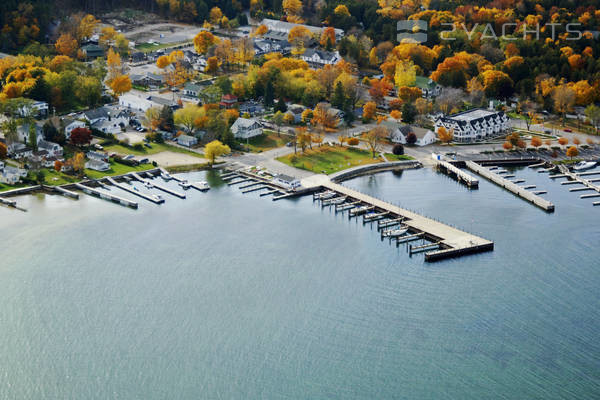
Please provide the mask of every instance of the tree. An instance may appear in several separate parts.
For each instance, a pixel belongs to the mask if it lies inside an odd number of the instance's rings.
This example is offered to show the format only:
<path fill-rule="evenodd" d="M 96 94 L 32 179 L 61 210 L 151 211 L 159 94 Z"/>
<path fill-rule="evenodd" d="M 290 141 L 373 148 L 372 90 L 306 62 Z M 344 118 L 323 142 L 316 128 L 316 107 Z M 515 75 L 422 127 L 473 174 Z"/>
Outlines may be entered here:
<path fill-rule="evenodd" d="M 411 103 L 405 103 L 402 107 L 402 118 L 403 122 L 410 124 L 414 122 L 417 112 L 415 106 Z"/>
<path fill-rule="evenodd" d="M 208 160 L 211 167 L 214 163 L 216 158 L 220 156 L 225 154 L 229 154 L 231 151 L 230 147 L 217 140 L 216 140 L 209 143 L 205 146 L 204 153 Z"/>
<path fill-rule="evenodd" d="M 511 142 L 507 141 L 503 143 L 503 148 L 506 150 L 511 150 L 513 148 L 513 144 Z"/>
<path fill-rule="evenodd" d="M 562 146 L 564 146 L 569 143 L 569 139 L 565 137 L 562 137 L 558 139 L 558 143 Z"/>
<path fill-rule="evenodd" d="M 439 128 L 438 128 L 437 132 L 438 138 L 442 143 L 449 143 L 453 140 L 454 136 L 454 132 L 452 129 L 448 130 L 444 127 L 443 126 Z"/>
<path fill-rule="evenodd" d="M 531 145 L 536 148 L 540 147 L 542 145 L 542 141 L 539 137 L 535 136 L 531 138 Z"/>
<path fill-rule="evenodd" d="M 334 129 L 339 125 L 340 121 L 338 117 L 334 113 L 329 106 L 325 103 L 319 103 L 313 111 L 313 117 L 311 122 L 314 126 L 318 126 L 321 130 Z"/>
<path fill-rule="evenodd" d="M 174 115 L 173 110 L 170 106 L 166 105 L 164 105 L 160 112 L 160 115 L 159 128 L 166 131 L 172 131 L 174 128 Z"/>
<path fill-rule="evenodd" d="M 212 24 L 216 25 L 220 23 L 222 18 L 223 14 L 220 8 L 218 7 L 213 7 L 210 11 L 209 17 Z"/>
<path fill-rule="evenodd" d="M 71 144 L 79 147 L 90 144 L 92 140 L 91 130 L 87 128 L 83 128 L 79 127 L 74 129 L 71 131 L 70 140 Z"/>
<path fill-rule="evenodd" d="M 572 158 L 577 156 L 579 153 L 579 152 L 576 146 L 572 146 L 568 148 L 566 152 L 566 155 L 572 159 Z"/>
<path fill-rule="evenodd" d="M 77 39 L 80 41 L 87 38 L 90 38 L 93 34 L 100 21 L 90 14 L 88 14 L 82 18 L 77 29 Z"/>
<path fill-rule="evenodd" d="M 77 152 L 74 156 L 72 160 L 72 162 L 73 170 L 77 173 L 81 175 L 83 173 L 85 166 L 85 157 L 84 153 L 80 152 Z"/>
<path fill-rule="evenodd" d="M 323 47 L 327 50 L 331 50 L 335 45 L 336 41 L 335 31 L 333 27 L 328 27 L 323 30 L 320 40 L 320 45 Z"/>
<path fill-rule="evenodd" d="M 305 48 L 312 36 L 311 32 L 305 27 L 301 25 L 295 25 L 290 31 L 288 35 L 288 42 L 293 46 L 292 54 L 297 55 L 304 54 Z"/>
<path fill-rule="evenodd" d="M 365 103 L 363 107 L 363 119 L 369 121 L 367 120 L 371 120 L 375 117 L 376 107 L 376 103 L 371 101 L 366 103 Z"/>
<path fill-rule="evenodd" d="M 292 125 L 295 121 L 295 120 L 294 116 L 290 113 L 285 113 L 284 116 L 284 122 L 289 125 Z"/>
<path fill-rule="evenodd" d="M 110 83 L 110 87 L 112 91 L 114 96 L 118 98 L 121 95 L 131 90 L 132 84 L 130 77 L 127 75 L 117 75 Z"/>
<path fill-rule="evenodd" d="M 219 62 L 217 57 L 213 56 L 208 58 L 206 63 L 205 72 L 213 75 L 217 73 L 219 66 Z"/>
<path fill-rule="evenodd" d="M 60 160 L 56 160 L 54 163 L 54 169 L 56 172 L 60 172 L 63 166 L 63 164 Z"/>
<path fill-rule="evenodd" d="M 37 151 L 37 138 L 36 127 L 34 123 L 30 123 L 29 126 L 28 139 L 28 143 L 34 152 Z"/>
<path fill-rule="evenodd" d="M 194 104 L 188 103 L 183 108 L 179 109 L 174 112 L 174 122 L 176 125 L 180 125 L 184 127 L 188 133 L 192 133 L 196 125 L 196 121 L 204 116 L 205 112 L 203 108 L 198 106 Z"/>
<path fill-rule="evenodd" d="M 406 136 L 406 144 L 410 145 L 414 145 L 417 141 L 417 137 L 415 133 L 413 132 L 409 132 Z"/>
<path fill-rule="evenodd" d="M 280 134 L 280 128 L 283 123 L 284 119 L 284 115 L 281 111 L 277 111 L 273 116 L 272 120 L 275 125 L 277 126 L 277 131 L 279 137 Z"/>
<path fill-rule="evenodd" d="M 367 133 L 365 136 L 365 140 L 368 146 L 372 153 L 372 157 L 375 158 L 380 150 L 384 140 L 388 135 L 388 129 L 384 126 L 378 125 Z"/>
<path fill-rule="evenodd" d="M 156 131 L 159 127 L 161 118 L 161 114 L 160 110 L 156 107 L 151 107 L 146 110 L 145 115 L 145 120 L 144 125 L 152 132 Z"/>
<path fill-rule="evenodd" d="M 562 115 L 562 124 L 564 127 L 566 120 L 566 113 L 572 110 L 575 103 L 575 93 L 572 89 L 565 85 L 562 85 L 555 88 L 552 96 L 555 110 Z"/>
<path fill-rule="evenodd" d="M 77 49 L 78 45 L 77 40 L 73 38 L 70 34 L 67 33 L 60 35 L 55 44 L 56 51 L 60 54 L 67 56 L 72 57 Z"/>
<path fill-rule="evenodd" d="M 402 118 L 402 112 L 398 110 L 392 110 L 390 113 L 390 117 L 398 121 Z"/>
<path fill-rule="evenodd" d="M 392 153 L 395 155 L 403 155 L 404 153 L 404 148 L 402 144 L 395 144 L 392 149 Z"/>
<path fill-rule="evenodd" d="M 283 113 L 287 111 L 287 106 L 285 102 L 282 98 L 279 98 L 278 102 L 275 104 L 274 111 Z"/>
<path fill-rule="evenodd" d="M 382 104 L 384 97 L 389 95 L 389 93 L 393 86 L 387 79 L 384 78 L 379 80 L 373 78 L 370 82 L 369 94 L 374 101 L 378 104 Z"/>
<path fill-rule="evenodd" d="M 312 119 L 314 115 L 313 116 L 313 111 L 310 109 L 308 108 L 304 110 L 301 115 L 302 122 L 307 123 L 309 123 Z"/>
<path fill-rule="evenodd" d="M 7 147 L 5 143 L 0 142 L 0 159 L 5 159 L 7 156 Z"/>
<path fill-rule="evenodd" d="M 303 5 L 301 0 L 283 0 L 282 5 L 284 11 L 288 17 L 291 16 L 298 16 L 302 14 L 302 11 Z"/>
<path fill-rule="evenodd" d="M 209 48 L 218 43 L 219 43 L 219 39 L 210 32 L 206 31 L 201 31 L 193 38 L 194 47 L 197 53 L 201 54 L 205 54 Z"/>
<path fill-rule="evenodd" d="M 341 81 L 338 81 L 335 87 L 335 88 L 331 102 L 332 105 L 340 109 L 344 109 L 346 102 L 346 98 L 344 89 L 343 85 Z"/>
<path fill-rule="evenodd" d="M 573 143 L 573 144 L 578 145 L 581 143 L 579 139 L 576 137 L 572 139 Z"/>
<path fill-rule="evenodd" d="M 590 105 L 585 108 L 585 114 L 596 131 L 597 134 L 599 132 L 598 131 L 600 123 L 600 107 L 597 106 L 593 104 Z"/>
<path fill-rule="evenodd" d="M 409 87 L 415 84 L 416 80 L 416 67 L 412 61 L 407 60 L 405 61 L 400 61 L 396 63 L 394 78 L 395 85 L 398 87 L 403 87 L 401 86 Z"/>

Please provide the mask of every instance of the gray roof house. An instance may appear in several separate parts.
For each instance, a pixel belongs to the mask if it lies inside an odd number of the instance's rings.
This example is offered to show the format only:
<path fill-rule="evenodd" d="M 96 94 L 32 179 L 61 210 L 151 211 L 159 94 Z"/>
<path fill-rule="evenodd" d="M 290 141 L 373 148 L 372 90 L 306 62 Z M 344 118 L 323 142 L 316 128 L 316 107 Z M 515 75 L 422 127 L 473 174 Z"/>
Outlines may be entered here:
<path fill-rule="evenodd" d="M 184 86 L 183 90 L 183 94 L 188 97 L 197 98 L 198 98 L 198 94 L 200 93 L 203 88 L 201 85 L 190 82 L 187 82 Z"/>
<path fill-rule="evenodd" d="M 509 119 L 505 113 L 501 111 L 492 111 L 478 108 L 448 116 L 441 116 L 436 119 L 434 124 L 436 133 L 440 127 L 454 131 L 454 141 L 461 142 L 470 142 L 500 135 L 506 132 L 509 128 Z"/>
<path fill-rule="evenodd" d="M 231 131 L 235 138 L 246 139 L 257 136 L 262 135 L 263 131 L 262 125 L 255 119 L 246 119 L 240 117 L 235 121 L 231 127 Z"/>
<path fill-rule="evenodd" d="M 190 147 L 194 146 L 198 144 L 198 140 L 196 137 L 187 135 L 180 135 L 177 139 L 177 143 L 183 146 Z"/>
<path fill-rule="evenodd" d="M 331 52 L 313 49 L 307 49 L 304 54 L 301 55 L 301 59 L 305 61 L 310 65 L 314 67 L 321 67 L 327 65 L 333 65 L 340 61 L 342 58 L 337 51 Z"/>

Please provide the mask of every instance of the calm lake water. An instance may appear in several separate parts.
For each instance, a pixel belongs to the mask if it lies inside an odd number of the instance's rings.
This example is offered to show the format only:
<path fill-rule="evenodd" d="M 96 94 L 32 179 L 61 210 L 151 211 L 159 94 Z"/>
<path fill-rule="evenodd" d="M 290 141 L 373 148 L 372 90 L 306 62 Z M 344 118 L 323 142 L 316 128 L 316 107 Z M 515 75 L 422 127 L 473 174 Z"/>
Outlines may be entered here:
<path fill-rule="evenodd" d="M 480 190 L 470 191 L 444 175 L 426 169 L 358 178 L 345 184 L 496 241 L 495 252 L 425 264 L 422 255 L 409 257 L 404 246 L 396 247 L 380 241 L 376 229 L 313 204 L 311 197 L 276 202 L 220 184 L 215 176 L 207 176 L 213 188 L 208 194 L 190 190 L 186 201 L 168 196 L 164 205 L 158 206 L 140 200 L 140 210 L 133 210 L 83 195 L 79 201 L 46 194 L 16 198 L 27 213 L 0 207 L 0 369 L 0 399 L 591 399 L 600 397 L 600 209 L 546 176 L 527 169 L 516 170 L 516 176 L 549 192 L 545 197 L 556 203 L 556 212 L 549 215 L 480 178 Z M 194 173 L 192 179 L 202 179 L 206 173 Z"/>

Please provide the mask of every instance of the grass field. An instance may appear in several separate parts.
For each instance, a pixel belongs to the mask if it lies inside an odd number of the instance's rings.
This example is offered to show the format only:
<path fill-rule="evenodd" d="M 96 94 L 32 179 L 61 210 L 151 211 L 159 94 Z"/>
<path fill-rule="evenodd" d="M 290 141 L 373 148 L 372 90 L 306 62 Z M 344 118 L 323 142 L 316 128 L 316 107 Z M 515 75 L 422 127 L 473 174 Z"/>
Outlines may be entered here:
<path fill-rule="evenodd" d="M 0 184 L 0 192 L 2 192 L 20 188 L 24 187 L 29 186 L 29 185 L 21 183 L 14 185 L 8 185 L 1 183 Z"/>
<path fill-rule="evenodd" d="M 129 154 L 141 156 L 144 155 L 150 155 L 168 151 L 187 154 L 193 156 L 200 158 L 203 158 L 203 155 L 198 153 L 187 150 L 173 145 L 165 144 L 151 143 L 152 148 L 143 147 L 143 150 L 137 150 L 133 148 L 129 148 L 121 145 L 114 145 L 104 146 L 104 151 L 111 153 L 113 152 L 121 154 L 129 155 Z"/>
<path fill-rule="evenodd" d="M 182 42 L 180 43 L 165 43 L 159 44 L 141 43 L 135 46 L 136 49 L 141 52 L 146 53 L 147 53 L 161 49 L 162 49 L 175 46 L 186 43 L 192 43 L 190 42 Z"/>
<path fill-rule="evenodd" d="M 316 147 L 312 150 L 307 149 L 305 153 L 292 154 L 277 158 L 277 160 L 294 167 L 318 173 L 330 174 L 353 167 L 381 162 L 379 158 L 373 159 L 370 152 L 363 150 L 353 148 L 333 146 L 323 146 L 321 147 Z"/>
<path fill-rule="evenodd" d="M 275 131 L 269 131 L 265 130 L 263 134 L 249 139 L 249 151 L 256 153 L 261 152 L 284 146 L 289 141 L 293 140 L 293 136 L 281 133 L 279 137 Z M 246 147 L 246 141 L 241 140 L 239 142 L 241 146 Z"/>
<path fill-rule="evenodd" d="M 149 170 L 154 168 L 152 164 L 142 164 L 138 166 L 129 166 L 122 164 L 117 163 L 113 161 L 110 161 L 111 168 L 107 171 L 102 172 L 93 170 L 85 169 L 85 175 L 92 179 L 96 179 L 101 178 L 107 176 L 111 176 L 120 175 L 132 172 Z"/>
<path fill-rule="evenodd" d="M 414 158 L 410 156 L 406 155 L 395 155 L 392 153 L 385 153 L 385 157 L 390 161 L 395 161 L 410 160 L 414 160 Z"/>

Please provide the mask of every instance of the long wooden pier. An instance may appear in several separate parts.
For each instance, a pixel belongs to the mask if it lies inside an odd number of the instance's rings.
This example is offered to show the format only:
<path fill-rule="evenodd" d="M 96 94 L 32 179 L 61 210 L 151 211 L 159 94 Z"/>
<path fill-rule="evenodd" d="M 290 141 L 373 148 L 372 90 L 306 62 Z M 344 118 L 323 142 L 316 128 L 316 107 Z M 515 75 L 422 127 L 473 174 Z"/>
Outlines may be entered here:
<path fill-rule="evenodd" d="M 548 212 L 554 212 L 555 207 L 553 203 L 529 191 L 522 187 L 517 185 L 513 182 L 506 179 L 500 175 L 493 172 L 487 168 L 472 161 L 466 161 L 465 163 L 468 168 L 496 184 L 510 191 L 520 197 L 530 202 Z"/>
<path fill-rule="evenodd" d="M 80 183 L 75 183 L 74 185 L 85 193 L 99 198 L 111 201 L 115 203 L 130 207 L 136 209 L 138 208 L 138 203 L 127 199 L 97 190 L 84 185 Z"/>
<path fill-rule="evenodd" d="M 159 190 L 179 198 L 183 199 L 187 198 L 185 193 L 178 192 L 169 188 L 163 186 L 147 179 L 142 178 L 139 174 L 135 173 L 132 173 L 132 176 L 139 181 L 143 183 L 149 182 L 152 186 L 153 187 Z"/>
<path fill-rule="evenodd" d="M 402 224 L 408 227 L 410 233 L 426 239 L 439 244 L 439 249 L 425 252 L 425 261 L 432 261 L 474 253 L 493 250 L 493 242 L 460 230 L 402 208 L 333 182 L 324 182 L 320 185 L 323 189 L 334 191 L 339 196 L 346 196 L 349 202 L 358 202 L 362 205 L 350 210 L 362 210 L 369 209 L 379 214 L 385 212 L 393 221 L 402 218 Z M 356 215 L 358 211 L 354 211 L 351 215 Z M 398 236 L 398 241 L 404 238 Z"/>
<path fill-rule="evenodd" d="M 165 200 L 164 199 L 148 195 L 145 194 L 128 187 L 125 185 L 120 184 L 110 177 L 105 178 L 114 186 L 119 188 L 132 194 L 154 203 L 157 204 L 161 204 L 165 202 Z"/>
<path fill-rule="evenodd" d="M 440 169 L 446 170 L 449 175 L 455 177 L 459 182 L 464 183 L 467 187 L 472 188 L 478 188 L 479 181 L 477 179 L 466 172 L 458 168 L 449 162 L 442 160 L 436 160 L 436 166 Z"/>

